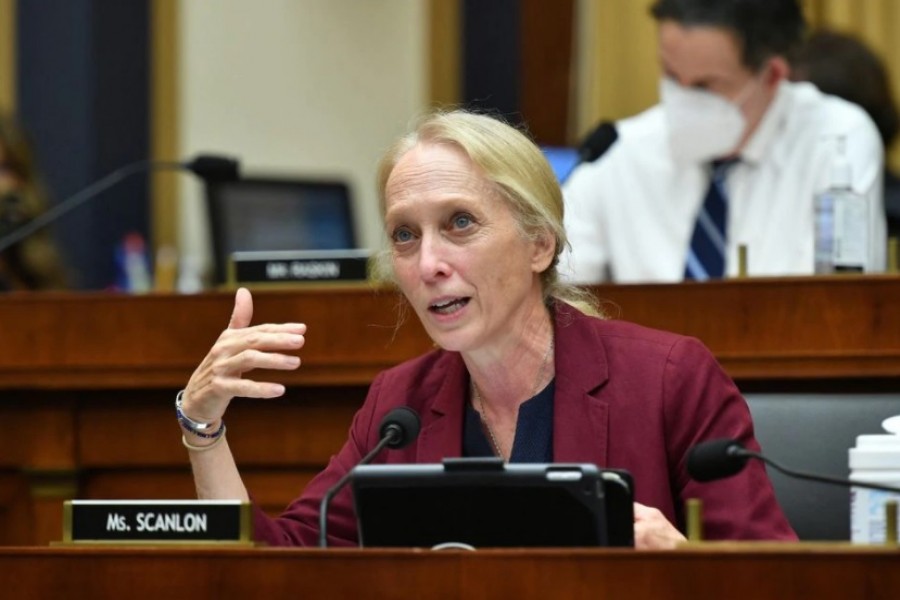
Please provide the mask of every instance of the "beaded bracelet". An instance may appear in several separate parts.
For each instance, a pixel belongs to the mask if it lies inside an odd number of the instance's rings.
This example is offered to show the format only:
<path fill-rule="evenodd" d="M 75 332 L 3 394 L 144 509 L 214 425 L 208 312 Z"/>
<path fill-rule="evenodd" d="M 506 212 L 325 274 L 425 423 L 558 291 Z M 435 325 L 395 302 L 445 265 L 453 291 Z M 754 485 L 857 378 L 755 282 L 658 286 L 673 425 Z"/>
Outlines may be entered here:
<path fill-rule="evenodd" d="M 212 443 L 204 446 L 195 445 L 188 442 L 184 435 L 182 435 L 182 444 L 189 450 L 197 452 L 203 452 L 211 449 L 220 444 L 225 437 L 224 425 L 220 430 L 221 432 Z"/>
<path fill-rule="evenodd" d="M 180 390 L 177 395 L 175 402 L 176 416 L 183 429 L 199 437 L 207 439 L 215 439 L 221 437 L 225 431 L 225 423 L 222 419 L 219 429 L 211 433 L 206 432 L 212 428 L 213 423 L 204 423 L 196 421 L 186 416 L 182 411 L 182 406 L 184 390 Z"/>

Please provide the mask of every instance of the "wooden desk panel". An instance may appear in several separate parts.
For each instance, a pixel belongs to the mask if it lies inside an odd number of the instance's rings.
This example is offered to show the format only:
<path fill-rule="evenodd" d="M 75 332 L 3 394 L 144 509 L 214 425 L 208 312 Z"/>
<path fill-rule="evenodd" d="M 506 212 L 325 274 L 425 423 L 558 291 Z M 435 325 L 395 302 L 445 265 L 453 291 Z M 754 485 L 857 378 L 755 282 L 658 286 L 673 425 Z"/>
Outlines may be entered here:
<path fill-rule="evenodd" d="M 701 338 L 708 345 L 735 379 L 900 377 L 900 278 L 893 276 L 850 276 L 829 278 L 753 279 L 699 284 L 614 286 L 595 287 L 612 316 Z M 157 295 L 139 296 L 88 294 L 17 294 L 0 298 L 0 389 L 157 389 L 181 386 L 227 323 L 232 307 L 232 294 L 223 292 L 186 296 Z M 310 325 L 303 369 L 283 377 L 292 385 L 311 386 L 366 385 L 377 372 L 433 347 L 412 312 L 396 331 L 398 294 L 358 288 L 255 292 L 255 322 L 302 320 Z"/>
<path fill-rule="evenodd" d="M 298 386 L 289 389 L 285 397 L 273 400 L 235 399 L 229 408 L 226 418 L 229 443 L 242 465 L 259 466 L 316 466 L 324 464 L 340 447 L 346 438 L 352 417 L 365 397 L 367 386 L 349 386 L 345 388 L 323 388 Z M 175 390 L 110 392 L 105 390 L 96 392 L 88 399 L 82 399 L 77 408 L 77 460 L 80 465 L 90 468 L 124 467 L 145 465 L 162 466 L 185 465 L 186 451 L 179 442 L 181 431 L 174 417 Z M 136 434 L 134 424 L 139 424 L 140 435 Z"/>
<path fill-rule="evenodd" d="M 751 279 L 672 285 L 609 286 L 596 288 L 599 296 L 610 301 L 607 310 L 614 317 L 699 338 L 709 347 L 729 374 L 738 381 L 785 379 L 821 379 L 887 377 L 900 377 L 900 278 L 893 276 L 850 276 L 783 279 Z"/>
<path fill-rule="evenodd" d="M 4 334 L 0 348 L 0 388 L 59 389 L 153 389 L 183 386 L 190 374 L 227 324 L 233 305 L 233 294 L 223 292 L 187 296 L 165 295 L 132 296 L 108 294 L 18 294 L 0 298 L 0 330 Z M 413 315 L 395 334 L 397 294 L 355 288 L 338 290 L 272 291 L 255 293 L 255 323 L 301 321 L 310 325 L 303 357 L 305 367 L 284 379 L 294 385 L 367 385 L 377 372 L 428 349 L 432 346 Z"/>
<path fill-rule="evenodd" d="M 0 544 L 45 544 L 60 537 L 62 499 L 122 496 L 169 498 L 192 493 L 187 459 L 173 416 L 173 398 L 229 320 L 234 294 L 221 292 L 191 296 L 88 294 L 10 294 L 0 297 L 0 518 L 17 526 L 0 528 Z M 728 372 L 741 383 L 765 386 L 769 381 L 851 381 L 867 387 L 873 377 L 900 383 L 900 278 L 893 276 L 764 279 L 676 285 L 606 286 L 595 288 L 612 316 L 698 337 L 709 346 Z M 255 323 L 305 320 L 310 326 L 302 366 L 296 373 L 271 375 L 289 386 L 286 398 L 273 401 L 236 400 L 228 413 L 229 439 L 246 479 L 265 506 L 273 511 L 285 505 L 343 442 L 352 416 L 376 373 L 433 347 L 412 312 L 398 329 L 398 294 L 387 291 L 333 288 L 254 292 Z M 160 484 L 147 485 L 154 476 Z"/>
<path fill-rule="evenodd" d="M 141 598 L 189 597 L 195 600 L 256 597 L 351 598 L 465 598 L 469 600 L 504 598 L 679 600 L 702 598 L 754 599 L 813 598 L 819 600 L 894 599 L 900 586 L 900 555 L 897 551 L 787 546 L 776 550 L 739 546 L 728 549 L 718 547 L 654 553 L 617 550 L 484 550 L 477 552 L 432 552 L 428 551 L 259 549 L 14 548 L 0 549 L 0 587 L 28 597 Z"/>

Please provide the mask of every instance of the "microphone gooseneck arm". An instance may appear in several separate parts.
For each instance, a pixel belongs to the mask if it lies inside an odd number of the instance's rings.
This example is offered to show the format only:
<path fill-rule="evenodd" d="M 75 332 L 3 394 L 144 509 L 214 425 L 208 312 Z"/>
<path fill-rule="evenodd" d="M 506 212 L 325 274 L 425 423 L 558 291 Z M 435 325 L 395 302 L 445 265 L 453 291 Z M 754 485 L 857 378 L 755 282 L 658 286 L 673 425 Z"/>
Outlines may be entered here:
<path fill-rule="evenodd" d="M 352 469 L 346 472 L 338 481 L 338 482 L 327 491 L 320 502 L 319 521 L 319 547 L 323 548 L 327 548 L 327 518 L 328 508 L 332 499 L 350 480 L 352 476 Z M 358 465 L 368 464 L 387 446 L 396 440 L 402 435 L 402 431 L 395 427 L 389 427 L 386 433 L 375 447 L 367 454 L 361 460 Z"/>
<path fill-rule="evenodd" d="M 185 168 L 183 163 L 177 162 L 142 160 L 121 167 L 85 188 L 71 197 L 49 209 L 22 226 L 0 239 L 0 252 L 4 251 L 62 216 L 78 207 L 88 200 L 132 175 L 152 169 L 166 169 L 177 170 Z"/>
<path fill-rule="evenodd" d="M 727 450 L 730 455 L 740 457 L 757 459 L 772 467 L 783 474 L 800 479 L 829 484 L 845 487 L 849 486 L 896 493 L 900 492 L 900 488 L 854 480 L 848 480 L 790 469 L 761 454 L 735 445 Z"/>

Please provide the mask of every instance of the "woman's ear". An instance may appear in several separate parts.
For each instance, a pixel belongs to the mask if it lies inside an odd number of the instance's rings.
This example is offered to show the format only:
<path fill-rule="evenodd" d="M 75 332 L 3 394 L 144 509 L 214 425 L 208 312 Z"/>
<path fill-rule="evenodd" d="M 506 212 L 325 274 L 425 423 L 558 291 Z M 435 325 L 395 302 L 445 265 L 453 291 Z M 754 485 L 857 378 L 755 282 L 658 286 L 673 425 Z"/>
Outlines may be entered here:
<path fill-rule="evenodd" d="M 557 242 L 556 237 L 550 230 L 545 229 L 536 237 L 533 244 L 532 267 L 533 271 L 537 273 L 542 273 L 550 267 L 555 257 L 557 248 L 556 247 Z"/>

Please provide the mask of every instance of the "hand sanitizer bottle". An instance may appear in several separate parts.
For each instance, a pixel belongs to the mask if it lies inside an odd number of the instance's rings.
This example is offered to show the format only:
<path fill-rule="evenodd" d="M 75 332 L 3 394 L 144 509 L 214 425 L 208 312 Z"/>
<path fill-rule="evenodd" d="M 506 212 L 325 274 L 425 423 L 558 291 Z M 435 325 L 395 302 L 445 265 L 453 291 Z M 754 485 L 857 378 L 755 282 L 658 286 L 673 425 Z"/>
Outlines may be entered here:
<path fill-rule="evenodd" d="M 866 198 L 852 190 L 852 177 L 851 168 L 844 151 L 845 140 L 842 135 L 837 141 L 838 149 L 831 171 L 831 186 L 815 197 L 815 274 L 823 274 L 845 272 L 861 272 L 869 270 L 868 261 L 869 248 L 868 209 Z"/>
<path fill-rule="evenodd" d="M 147 257 L 145 251 L 145 243 L 143 237 L 138 232 L 130 232 L 124 236 L 122 241 L 115 251 L 115 258 L 117 274 L 116 289 L 125 292 L 135 294 L 141 294 L 149 292 L 152 286 Z"/>

